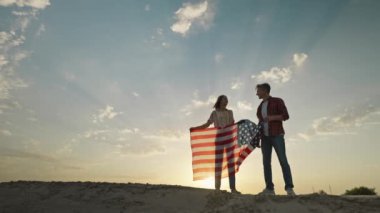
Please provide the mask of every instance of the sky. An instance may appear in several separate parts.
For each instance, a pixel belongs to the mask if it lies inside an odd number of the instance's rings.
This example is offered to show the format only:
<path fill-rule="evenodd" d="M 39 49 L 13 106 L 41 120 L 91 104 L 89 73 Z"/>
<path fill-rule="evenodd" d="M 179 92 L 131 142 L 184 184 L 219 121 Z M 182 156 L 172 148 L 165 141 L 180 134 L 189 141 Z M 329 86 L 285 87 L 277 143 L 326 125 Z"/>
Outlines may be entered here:
<path fill-rule="evenodd" d="M 235 120 L 249 119 L 257 123 L 256 110 L 260 102 L 255 93 L 255 84 L 267 82 L 272 86 L 271 96 L 283 98 L 291 118 L 284 123 L 287 156 L 292 171 L 296 194 L 304 194 L 323 191 L 333 194 L 341 194 L 354 187 L 366 186 L 380 191 L 380 145 L 377 132 L 380 126 L 380 62 L 378 54 L 380 50 L 380 0 L 324 0 L 316 1 L 294 0 L 172 0 L 168 1 L 138 0 L 117 1 L 83 0 L 54 1 L 48 0 L 0 0 L 0 182 L 20 180 L 131 182 L 213 188 L 213 180 L 192 181 L 192 172 L 189 128 L 206 123 L 217 97 L 224 93 L 229 99 L 228 109 L 233 109 Z M 257 194 L 265 187 L 263 173 L 261 150 L 257 149 L 246 159 L 236 176 L 237 189 L 245 193 Z M 284 182 L 277 158 L 274 154 L 272 162 L 274 184 L 278 194 L 284 194 Z M 222 189 L 228 189 L 228 180 L 222 180 Z"/>

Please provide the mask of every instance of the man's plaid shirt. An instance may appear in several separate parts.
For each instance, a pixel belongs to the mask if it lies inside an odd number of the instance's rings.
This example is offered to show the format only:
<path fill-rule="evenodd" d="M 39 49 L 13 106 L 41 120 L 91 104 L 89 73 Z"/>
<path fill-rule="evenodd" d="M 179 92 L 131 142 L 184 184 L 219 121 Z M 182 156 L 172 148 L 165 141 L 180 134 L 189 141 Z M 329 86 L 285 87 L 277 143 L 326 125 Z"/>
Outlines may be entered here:
<path fill-rule="evenodd" d="M 290 118 L 286 107 L 284 102 L 281 98 L 271 97 L 270 97 L 266 100 L 268 100 L 267 110 L 267 114 L 268 116 L 275 115 L 282 115 L 284 121 Z M 285 133 L 283 126 L 282 121 L 277 120 L 275 121 L 270 121 L 269 124 L 269 136 L 274 136 L 286 134 Z M 257 116 L 259 120 L 259 123 L 263 122 L 263 119 L 261 111 L 262 105 L 264 101 L 262 101 L 259 106 L 257 110 Z"/>

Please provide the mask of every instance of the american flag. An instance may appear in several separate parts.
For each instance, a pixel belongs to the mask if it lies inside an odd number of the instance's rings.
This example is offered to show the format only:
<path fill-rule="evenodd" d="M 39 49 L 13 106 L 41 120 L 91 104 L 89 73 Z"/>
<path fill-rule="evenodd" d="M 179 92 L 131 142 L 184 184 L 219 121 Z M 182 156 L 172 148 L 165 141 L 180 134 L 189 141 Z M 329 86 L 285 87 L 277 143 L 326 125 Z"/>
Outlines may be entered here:
<path fill-rule="evenodd" d="M 247 156 L 254 150 L 256 145 L 251 143 L 238 143 L 238 139 L 249 138 L 253 141 L 253 139 L 249 137 L 249 131 L 240 131 L 245 128 L 247 124 L 239 122 L 224 128 L 210 128 L 198 130 L 190 130 L 192 156 L 193 180 L 197 180 L 206 179 L 210 177 L 221 176 L 222 178 L 227 177 L 229 173 L 238 173 L 239 167 Z M 257 132 L 256 125 L 253 129 Z"/>

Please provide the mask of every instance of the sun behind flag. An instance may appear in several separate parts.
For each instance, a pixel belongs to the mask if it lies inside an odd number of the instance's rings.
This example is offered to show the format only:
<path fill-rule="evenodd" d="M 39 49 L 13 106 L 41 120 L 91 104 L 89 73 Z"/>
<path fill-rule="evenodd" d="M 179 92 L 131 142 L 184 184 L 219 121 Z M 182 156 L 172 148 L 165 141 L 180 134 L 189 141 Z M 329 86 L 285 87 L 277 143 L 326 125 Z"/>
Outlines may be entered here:
<path fill-rule="evenodd" d="M 192 156 L 193 180 L 199 180 L 206 179 L 210 177 L 221 176 L 222 178 L 227 177 L 229 173 L 238 173 L 239 167 L 247 156 L 257 147 L 259 147 L 260 131 L 261 126 L 254 123 L 248 120 L 241 120 L 239 122 L 224 128 L 210 128 L 198 130 L 190 130 Z"/>

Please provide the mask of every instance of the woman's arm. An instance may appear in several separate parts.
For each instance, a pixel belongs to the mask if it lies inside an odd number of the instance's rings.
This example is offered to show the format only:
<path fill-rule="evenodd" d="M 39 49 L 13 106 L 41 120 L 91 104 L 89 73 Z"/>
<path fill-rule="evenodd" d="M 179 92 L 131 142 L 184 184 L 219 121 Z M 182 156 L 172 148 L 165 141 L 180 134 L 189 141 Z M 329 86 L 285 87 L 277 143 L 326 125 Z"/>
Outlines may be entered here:
<path fill-rule="evenodd" d="M 233 114 L 233 112 L 234 111 L 230 110 L 230 114 L 233 125 L 235 122 Z"/>
<path fill-rule="evenodd" d="M 209 120 L 207 122 L 199 126 L 193 127 L 190 128 L 190 132 L 192 130 L 203 129 L 208 128 L 213 122 Z"/>

